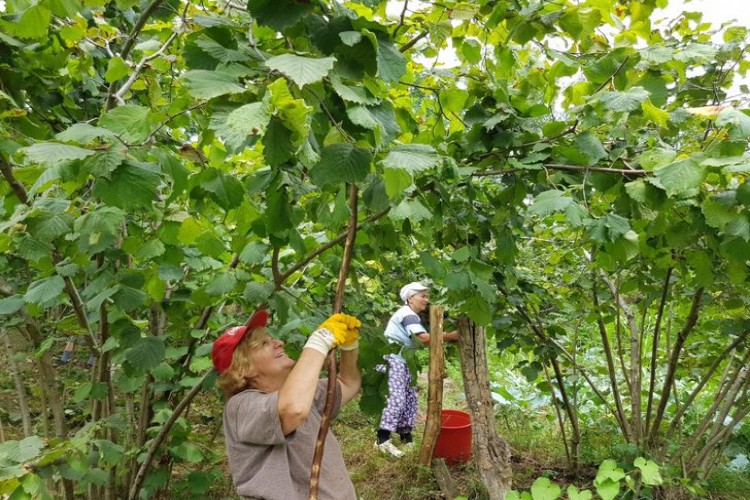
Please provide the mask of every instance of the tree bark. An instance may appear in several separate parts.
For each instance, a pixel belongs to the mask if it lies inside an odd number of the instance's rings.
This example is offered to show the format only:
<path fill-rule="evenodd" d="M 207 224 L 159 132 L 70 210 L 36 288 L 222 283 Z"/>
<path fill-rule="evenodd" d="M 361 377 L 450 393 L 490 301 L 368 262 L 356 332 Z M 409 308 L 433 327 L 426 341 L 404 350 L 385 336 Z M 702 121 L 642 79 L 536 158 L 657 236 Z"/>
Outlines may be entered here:
<path fill-rule="evenodd" d="M 0 330 L 0 336 L 3 337 L 6 349 L 6 353 L 13 376 L 18 399 L 19 409 L 22 419 L 22 425 L 24 437 L 29 437 L 32 433 L 30 410 L 28 404 L 27 395 L 23 380 L 21 370 L 16 360 L 13 358 L 15 351 L 9 337 L 9 331 L 4 328 Z"/>
<path fill-rule="evenodd" d="M 443 395 L 444 362 L 443 343 L 443 324 L 442 326 L 444 308 L 440 306 L 430 307 L 430 359 L 428 375 L 428 396 L 426 421 L 420 453 L 420 464 L 431 467 L 434 450 L 438 436 L 441 430 L 442 418 L 441 414 Z"/>
<path fill-rule="evenodd" d="M 461 364 L 466 396 L 473 422 L 472 429 L 474 458 L 488 493 L 489 500 L 504 500 L 512 485 L 511 452 L 510 444 L 498 435 L 495 420 L 494 407 L 490 391 L 486 351 L 486 335 L 483 327 L 477 327 L 464 316 L 458 321 Z"/>

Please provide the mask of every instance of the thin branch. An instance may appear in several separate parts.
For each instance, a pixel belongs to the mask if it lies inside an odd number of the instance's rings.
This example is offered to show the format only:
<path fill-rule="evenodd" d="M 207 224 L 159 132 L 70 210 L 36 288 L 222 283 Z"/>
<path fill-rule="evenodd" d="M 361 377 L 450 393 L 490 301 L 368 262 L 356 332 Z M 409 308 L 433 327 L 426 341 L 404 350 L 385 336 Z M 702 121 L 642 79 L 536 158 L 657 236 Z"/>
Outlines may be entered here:
<path fill-rule="evenodd" d="M 662 287 L 662 292 L 655 322 L 651 356 L 649 386 L 646 415 L 645 432 L 648 436 L 652 416 L 653 394 L 654 394 L 656 379 L 656 371 L 658 352 L 658 348 L 661 326 L 671 278 L 673 269 L 669 266 Z M 676 422 L 673 420 L 673 424 Z"/>
<path fill-rule="evenodd" d="M 3 176 L 10 186 L 20 201 L 25 204 L 30 206 L 31 204 L 24 185 L 14 178 L 11 164 L 0 154 L 0 170 Z"/>
<path fill-rule="evenodd" d="M 154 53 L 142 58 L 136 66 L 126 82 L 123 85 L 114 95 L 114 97 L 120 104 L 124 104 L 123 97 L 136 81 L 142 70 L 148 62 L 162 55 L 169 46 L 176 38 L 178 36 L 178 32 L 173 32 L 159 49 Z"/>
<path fill-rule="evenodd" d="M 634 313 L 630 307 L 621 296 L 618 289 L 602 269 L 600 276 L 603 282 L 607 285 L 618 304 L 619 309 L 624 313 L 628 324 L 628 330 L 630 334 L 630 370 L 631 392 L 631 401 L 632 437 L 639 443 L 643 432 L 641 418 L 641 368 L 640 364 L 641 360 L 640 353 L 639 336 Z"/>
<path fill-rule="evenodd" d="M 587 172 L 597 172 L 617 174 L 628 176 L 640 177 L 647 176 L 648 172 L 641 170 L 615 169 L 603 167 L 599 167 L 557 164 L 544 164 L 543 167 L 552 170 L 582 171 Z M 479 177 L 501 175 L 520 172 L 529 172 L 530 169 L 517 168 L 492 171 L 474 172 L 470 175 L 473 177 Z M 495 156 L 495 154 L 489 153 L 484 155 L 480 155 L 480 160 L 490 156 Z"/>
<path fill-rule="evenodd" d="M 405 0 L 403 8 L 400 16 L 400 20 L 398 25 L 395 28 L 392 34 L 392 39 L 395 40 L 397 36 L 399 30 L 404 26 L 405 22 L 405 17 L 408 7 L 408 0 Z"/>
<path fill-rule="evenodd" d="M 682 330 L 678 334 L 677 339 L 671 355 L 661 394 L 658 409 L 649 435 L 649 439 L 653 444 L 664 416 L 664 413 L 668 402 L 672 384 L 677 368 L 682 349 L 689 335 L 697 323 L 698 319 L 701 301 L 704 292 L 704 288 L 699 288 L 695 294 L 686 323 Z"/>
<path fill-rule="evenodd" d="M 343 232 L 335 238 L 323 245 L 319 247 L 304 258 L 281 275 L 282 281 L 285 281 L 294 273 L 305 266 L 315 258 L 329 249 L 339 244 L 345 240 L 347 236 L 348 232 Z M 372 215 L 357 225 L 357 229 L 358 229 L 365 225 L 375 221 L 387 214 L 390 209 L 388 208 Z"/>
<path fill-rule="evenodd" d="M 707 384 L 722 362 L 726 360 L 730 353 L 749 336 L 750 330 L 746 330 L 730 345 L 718 355 L 712 364 L 704 374 L 697 386 L 693 389 L 685 402 L 680 408 L 673 418 L 666 436 L 668 442 L 677 428 L 681 419 L 705 385 Z"/>
<path fill-rule="evenodd" d="M 164 1 L 165 0 L 153 0 L 144 10 L 134 26 L 129 37 L 126 41 L 120 53 L 120 57 L 124 60 L 127 59 L 135 43 L 138 36 L 144 27 L 149 18 Z M 105 110 L 110 110 L 114 104 L 116 90 L 115 89 L 115 84 L 113 81 L 108 90 L 108 94 L 106 100 Z"/>
<path fill-rule="evenodd" d="M 426 31 L 424 31 L 418 35 L 402 46 L 399 50 L 402 53 L 404 53 L 411 49 L 417 43 L 423 38 L 424 38 L 430 34 Z"/>
<path fill-rule="evenodd" d="M 622 399 L 619 391 L 615 365 L 607 330 L 603 320 L 597 295 L 596 278 L 593 281 L 593 302 L 597 317 L 597 322 L 607 363 L 608 371 L 612 393 L 617 412 L 615 415 L 619 422 L 623 432 L 623 436 L 627 442 L 630 442 L 630 429 L 628 421 L 623 410 Z"/>
<path fill-rule="evenodd" d="M 142 484 L 145 478 L 146 473 L 149 468 L 155 454 L 158 449 L 164 441 L 173 425 L 185 409 L 199 393 L 206 379 L 213 373 L 210 370 L 185 396 L 175 408 L 167 421 L 162 426 L 159 432 L 152 442 L 137 473 L 134 478 L 128 496 L 128 500 L 133 500 L 137 498 Z"/>
<path fill-rule="evenodd" d="M 596 94 L 602 90 L 607 84 L 611 82 L 624 67 L 628 61 L 630 57 L 628 55 L 613 73 L 592 93 Z"/>
<path fill-rule="evenodd" d="M 596 386 L 585 370 L 577 363 L 572 355 L 561 345 L 554 339 L 546 335 L 540 328 L 531 318 L 525 308 L 521 305 L 515 305 L 516 310 L 520 313 L 535 334 L 542 340 L 555 346 L 565 358 L 572 363 L 581 374 L 587 382 L 592 390 L 612 414 L 616 416 L 616 412 Z M 501 290 L 501 293 L 507 297 L 508 295 L 507 291 Z"/>

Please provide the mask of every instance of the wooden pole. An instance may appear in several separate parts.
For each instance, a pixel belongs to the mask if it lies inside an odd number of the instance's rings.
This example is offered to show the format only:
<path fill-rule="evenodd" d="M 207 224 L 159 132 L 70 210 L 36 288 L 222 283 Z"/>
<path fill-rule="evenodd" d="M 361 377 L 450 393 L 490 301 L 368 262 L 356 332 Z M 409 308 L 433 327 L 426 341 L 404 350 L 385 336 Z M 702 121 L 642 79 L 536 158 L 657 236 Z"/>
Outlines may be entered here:
<path fill-rule="evenodd" d="M 332 350 L 327 356 L 328 372 L 328 380 L 326 400 L 314 451 L 309 488 L 309 500 L 317 500 L 318 494 L 320 472 L 325 442 L 330 426 L 330 419 L 332 414 L 337 378 L 337 370 L 335 354 Z M 344 249 L 334 302 L 334 313 L 340 313 L 343 309 L 345 284 L 353 254 L 354 245 L 357 229 L 358 205 L 358 186 L 352 182 L 349 189 L 349 197 L 348 201 L 350 212 Z"/>
<path fill-rule="evenodd" d="M 432 459 L 438 435 L 441 430 L 441 419 L 443 391 L 444 365 L 443 338 L 443 306 L 435 306 L 430 308 L 430 359 L 428 375 L 428 394 L 426 423 L 420 453 L 420 465 L 432 466 Z"/>

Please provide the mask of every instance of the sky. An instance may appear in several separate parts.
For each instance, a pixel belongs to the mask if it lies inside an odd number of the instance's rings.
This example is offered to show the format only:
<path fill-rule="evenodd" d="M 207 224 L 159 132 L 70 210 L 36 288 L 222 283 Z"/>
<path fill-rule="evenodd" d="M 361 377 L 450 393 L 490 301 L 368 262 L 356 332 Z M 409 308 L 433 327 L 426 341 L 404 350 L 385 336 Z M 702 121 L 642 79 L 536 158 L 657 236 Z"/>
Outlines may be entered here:
<path fill-rule="evenodd" d="M 746 0 L 688 0 L 684 1 L 680 0 L 670 0 L 668 7 L 664 11 L 668 17 L 675 17 L 673 16 L 685 10 L 692 11 L 698 11 L 703 13 L 703 20 L 712 24 L 717 24 L 734 19 L 741 25 L 750 27 L 750 3 Z"/>

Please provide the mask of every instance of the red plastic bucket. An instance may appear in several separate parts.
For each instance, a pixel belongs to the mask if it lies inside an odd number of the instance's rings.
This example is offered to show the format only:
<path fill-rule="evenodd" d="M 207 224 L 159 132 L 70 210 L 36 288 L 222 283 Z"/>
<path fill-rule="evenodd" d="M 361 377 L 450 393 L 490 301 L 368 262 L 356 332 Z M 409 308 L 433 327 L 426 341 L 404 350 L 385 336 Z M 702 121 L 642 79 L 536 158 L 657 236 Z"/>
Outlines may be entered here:
<path fill-rule="evenodd" d="M 444 458 L 447 464 L 466 463 L 471 456 L 472 440 L 471 416 L 467 413 L 460 410 L 447 410 L 442 410 L 442 426 L 436 442 L 433 456 L 437 458 Z"/>

